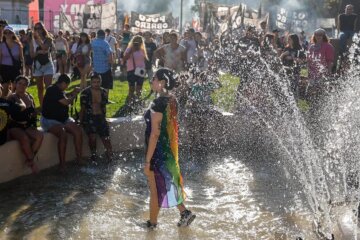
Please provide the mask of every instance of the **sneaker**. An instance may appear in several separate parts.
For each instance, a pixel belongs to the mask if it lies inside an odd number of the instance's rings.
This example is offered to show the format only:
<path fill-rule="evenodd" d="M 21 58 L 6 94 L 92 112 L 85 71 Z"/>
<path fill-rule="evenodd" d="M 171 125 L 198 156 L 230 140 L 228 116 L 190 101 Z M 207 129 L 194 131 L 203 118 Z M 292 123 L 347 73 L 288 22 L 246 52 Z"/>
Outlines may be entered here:
<path fill-rule="evenodd" d="M 152 224 L 149 219 L 146 223 L 146 226 L 147 228 L 152 230 L 156 228 L 157 226 L 157 224 Z"/>
<path fill-rule="evenodd" d="M 177 225 L 179 226 L 177 227 L 189 226 L 196 217 L 196 215 L 192 214 L 193 213 L 189 210 L 184 210 L 181 214 L 180 213 L 181 217 Z"/>

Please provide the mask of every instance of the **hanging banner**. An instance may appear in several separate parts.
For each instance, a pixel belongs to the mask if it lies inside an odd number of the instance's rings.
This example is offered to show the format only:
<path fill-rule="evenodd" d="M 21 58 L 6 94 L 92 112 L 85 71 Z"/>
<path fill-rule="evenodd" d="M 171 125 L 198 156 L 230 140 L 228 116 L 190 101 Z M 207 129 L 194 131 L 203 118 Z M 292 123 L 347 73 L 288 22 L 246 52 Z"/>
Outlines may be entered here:
<path fill-rule="evenodd" d="M 116 29 L 116 4 L 113 2 L 105 3 L 105 0 L 94 0 L 90 1 L 86 0 L 67 0 L 65 4 L 63 0 L 44 0 L 44 4 L 49 10 L 44 12 L 44 22 L 47 29 L 51 31 L 57 31 L 60 29 L 75 32 L 86 32 L 95 31 L 102 28 Z"/>
<path fill-rule="evenodd" d="M 298 33 L 304 30 L 305 31 L 309 30 L 315 25 L 314 18 L 311 17 L 309 11 L 304 10 L 300 10 L 290 11 L 284 8 L 279 8 L 278 10 L 276 24 L 277 28 L 293 32 Z"/>
<path fill-rule="evenodd" d="M 166 15 L 157 14 L 149 15 L 145 15 L 137 13 L 132 11 L 131 14 L 131 27 L 132 25 L 134 31 L 138 32 L 149 31 L 160 33 L 161 32 L 170 31 L 174 26 L 174 19 L 171 13 Z"/>

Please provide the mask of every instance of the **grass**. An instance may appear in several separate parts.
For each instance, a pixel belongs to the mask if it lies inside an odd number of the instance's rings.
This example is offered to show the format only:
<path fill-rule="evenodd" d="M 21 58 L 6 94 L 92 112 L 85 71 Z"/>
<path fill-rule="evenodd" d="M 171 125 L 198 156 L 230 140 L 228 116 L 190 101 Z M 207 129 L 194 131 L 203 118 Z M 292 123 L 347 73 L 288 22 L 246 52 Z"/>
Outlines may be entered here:
<path fill-rule="evenodd" d="M 233 110 L 235 103 L 236 97 L 236 93 L 238 86 L 240 82 L 240 79 L 229 74 L 222 74 L 224 75 L 220 75 L 220 81 L 222 85 L 222 87 L 216 90 L 215 91 L 212 95 L 212 99 L 213 99 L 215 105 L 219 107 L 225 111 L 230 112 Z"/>
<path fill-rule="evenodd" d="M 212 94 L 212 98 L 215 104 L 216 105 L 226 111 L 231 111 L 234 105 L 235 101 L 235 95 L 237 87 L 239 83 L 239 78 L 234 77 L 228 74 L 220 75 L 220 80 L 222 87 L 218 89 Z M 110 92 L 109 99 L 115 103 L 107 105 L 107 118 L 115 117 L 119 117 L 117 113 L 125 103 L 126 98 L 128 93 L 128 83 L 125 81 L 121 81 L 117 79 L 114 82 L 114 88 Z M 28 87 L 28 92 L 34 97 L 36 106 L 39 106 L 39 103 L 37 95 L 37 90 L 36 85 L 33 84 Z M 143 92 L 142 96 L 145 97 L 150 91 L 150 85 L 148 79 L 144 83 Z M 71 91 L 75 87 L 79 86 L 81 80 L 76 80 L 71 83 L 68 90 Z M 80 110 L 79 98 L 76 104 L 76 109 Z"/>
<path fill-rule="evenodd" d="M 125 103 L 126 98 L 128 93 L 128 85 L 127 81 L 121 82 L 117 79 L 118 80 L 114 80 L 114 86 L 112 90 L 110 91 L 109 98 L 109 99 L 115 103 L 107 105 L 107 116 L 108 118 L 115 117 L 118 111 Z M 37 89 L 36 85 L 32 85 L 28 88 L 28 92 L 34 97 L 36 106 L 39 106 L 39 103 L 37 95 Z M 143 96 L 145 96 L 149 93 L 150 89 L 150 85 L 148 80 L 144 81 Z M 78 80 L 71 82 L 71 83 L 68 90 L 71 91 L 74 87 L 78 87 L 80 84 L 80 80 Z M 79 97 L 76 103 L 76 107 L 79 111 L 80 109 L 80 100 Z"/>

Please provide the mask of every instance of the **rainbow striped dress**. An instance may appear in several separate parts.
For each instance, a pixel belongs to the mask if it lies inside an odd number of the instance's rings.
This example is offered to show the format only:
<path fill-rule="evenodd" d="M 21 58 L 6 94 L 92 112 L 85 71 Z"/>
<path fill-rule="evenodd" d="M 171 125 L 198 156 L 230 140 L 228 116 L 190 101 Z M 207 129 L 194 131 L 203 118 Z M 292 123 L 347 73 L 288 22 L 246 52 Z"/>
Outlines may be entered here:
<path fill-rule="evenodd" d="M 150 107 L 146 112 L 144 117 L 146 124 L 145 140 L 147 146 L 151 132 L 151 112 L 159 112 L 163 114 L 163 116 L 160 133 L 156 148 L 150 163 L 150 169 L 154 172 L 158 198 L 159 207 L 168 208 L 182 204 L 186 196 L 183 186 L 183 182 L 178 161 L 178 133 L 177 110 L 177 103 L 174 97 L 157 97 L 152 103 Z"/>

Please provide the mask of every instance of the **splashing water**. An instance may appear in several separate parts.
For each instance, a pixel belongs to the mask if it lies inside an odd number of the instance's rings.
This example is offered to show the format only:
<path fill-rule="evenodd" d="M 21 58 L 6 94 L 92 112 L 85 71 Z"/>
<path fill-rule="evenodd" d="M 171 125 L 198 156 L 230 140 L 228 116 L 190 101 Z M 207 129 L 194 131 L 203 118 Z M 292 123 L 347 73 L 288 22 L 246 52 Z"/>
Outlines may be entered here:
<path fill-rule="evenodd" d="M 355 55 L 360 51 L 356 44 L 351 48 L 349 58 L 352 63 L 344 75 L 335 80 L 325 79 L 321 101 L 314 102 L 311 110 L 306 113 L 302 113 L 298 106 L 290 87 L 290 79 L 279 69 L 280 63 L 270 55 L 264 56 L 256 50 L 237 48 L 235 40 L 231 37 L 222 39 L 226 48 L 218 51 L 218 56 L 224 63 L 222 68 L 240 77 L 240 82 L 244 81 L 238 91 L 238 115 L 242 124 L 250 122 L 259 129 L 261 137 L 277 143 L 275 149 L 280 152 L 282 164 L 289 174 L 288 181 L 299 182 L 303 189 L 303 194 L 313 214 L 315 231 L 323 238 L 332 239 L 332 233 L 337 231 L 335 225 L 341 225 L 342 212 L 338 208 L 351 210 L 347 219 L 352 223 L 352 227 L 346 230 L 352 233 L 342 233 L 339 239 L 352 239 L 357 238 L 357 216 L 359 197 L 359 161 L 360 153 L 358 149 L 360 138 L 359 111 L 360 107 L 359 94 L 360 86 L 357 80 L 360 74 L 359 65 L 353 62 L 360 57 Z"/>

